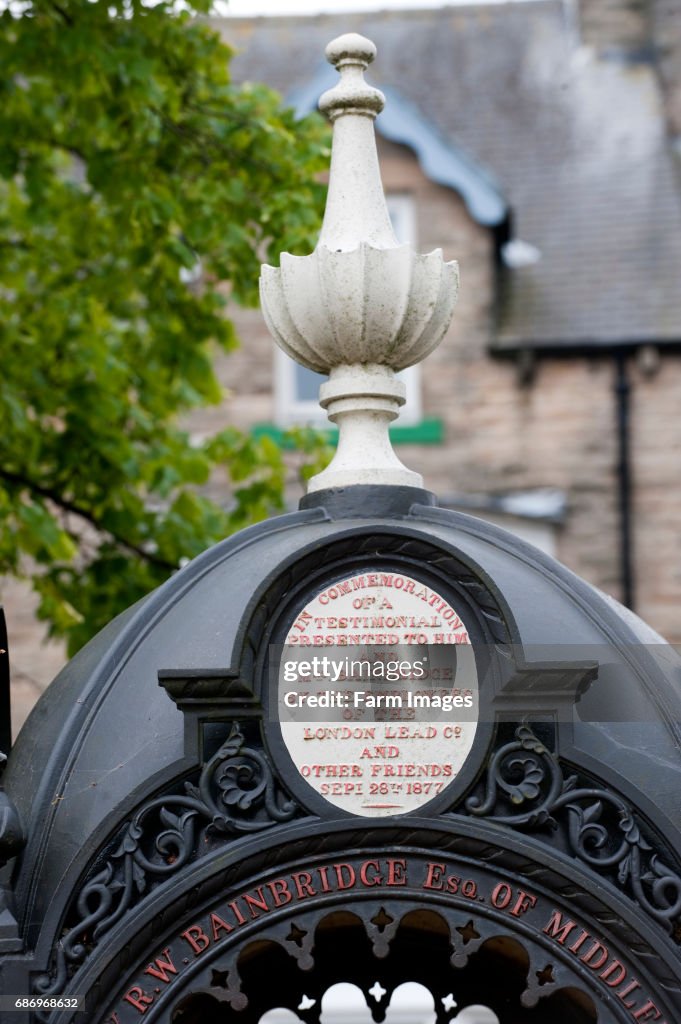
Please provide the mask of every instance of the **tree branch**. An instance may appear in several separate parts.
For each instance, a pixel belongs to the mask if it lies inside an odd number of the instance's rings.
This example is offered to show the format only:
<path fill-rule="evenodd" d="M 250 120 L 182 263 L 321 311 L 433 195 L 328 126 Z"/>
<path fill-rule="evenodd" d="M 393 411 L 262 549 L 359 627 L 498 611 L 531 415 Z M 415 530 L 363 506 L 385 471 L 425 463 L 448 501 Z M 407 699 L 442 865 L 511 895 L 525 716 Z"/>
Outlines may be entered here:
<path fill-rule="evenodd" d="M 0 467 L 0 477 L 8 482 L 17 486 L 23 487 L 45 499 L 50 501 L 66 512 L 73 513 L 87 522 L 100 532 L 108 535 L 119 545 L 154 566 L 172 572 L 177 571 L 178 565 L 156 556 L 133 542 L 116 534 L 110 529 L 102 524 L 91 511 L 65 498 L 57 492 L 36 482 L 25 476 Z"/>
<path fill-rule="evenodd" d="M 74 20 L 67 11 L 54 0 L 50 0 L 50 5 L 55 12 L 60 16 L 67 25 L 73 26 Z"/>

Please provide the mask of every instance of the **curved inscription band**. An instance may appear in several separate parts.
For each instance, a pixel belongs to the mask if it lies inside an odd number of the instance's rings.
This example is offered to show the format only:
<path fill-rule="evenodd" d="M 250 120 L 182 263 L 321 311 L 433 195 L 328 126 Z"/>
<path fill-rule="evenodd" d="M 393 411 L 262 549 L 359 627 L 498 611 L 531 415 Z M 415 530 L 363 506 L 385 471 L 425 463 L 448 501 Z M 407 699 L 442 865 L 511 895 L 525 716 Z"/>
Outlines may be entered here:
<path fill-rule="evenodd" d="M 373 981 L 379 972 L 404 980 L 404 950 L 400 946 L 400 929 L 405 923 L 424 932 L 412 949 L 409 967 L 425 980 L 434 963 L 424 952 L 439 936 L 445 958 L 437 975 L 443 985 L 441 996 L 453 990 L 458 978 L 479 970 L 479 956 L 505 936 L 505 950 L 514 942 L 525 949 L 525 981 L 516 992 L 516 1010 L 541 1006 L 548 1021 L 558 993 L 579 988 L 598 1010 L 598 1022 L 614 1024 L 643 1018 L 651 1006 L 659 1012 L 647 1018 L 672 1023 L 667 1004 L 674 996 L 665 983 L 658 991 L 648 969 L 653 966 L 641 945 L 635 957 L 622 938 L 610 933 L 611 911 L 599 923 L 585 919 L 567 893 L 567 903 L 544 885 L 542 868 L 536 863 L 532 883 L 517 880 L 503 868 L 504 854 L 498 846 L 480 849 L 478 858 L 458 857 L 445 843 L 436 855 L 414 847 L 400 852 L 372 845 L 358 852 L 299 859 L 255 875 L 187 914 L 162 939 L 150 960 L 148 952 L 119 984 L 118 993 L 96 1024 L 128 1024 L 143 1015 L 153 1023 L 189 1007 L 192 994 L 215 999 L 215 1010 L 228 1018 L 256 1019 L 281 998 L 280 982 L 290 986 L 291 996 L 317 995 L 316 984 L 362 974 L 370 957 L 377 958 L 369 967 Z M 346 955 L 338 949 L 344 934 L 333 937 L 333 962 L 316 975 L 324 945 L 322 920 L 342 909 L 347 930 L 352 917 L 356 923 Z M 277 954 L 271 951 L 275 943 L 288 958 L 284 975 L 277 975 Z M 477 974 L 478 991 L 491 994 L 487 974 Z M 263 958 L 260 970 L 253 972 L 254 939 Z M 264 971 L 276 989 L 258 983 Z M 577 1014 L 575 1021 L 594 1020 Z"/>

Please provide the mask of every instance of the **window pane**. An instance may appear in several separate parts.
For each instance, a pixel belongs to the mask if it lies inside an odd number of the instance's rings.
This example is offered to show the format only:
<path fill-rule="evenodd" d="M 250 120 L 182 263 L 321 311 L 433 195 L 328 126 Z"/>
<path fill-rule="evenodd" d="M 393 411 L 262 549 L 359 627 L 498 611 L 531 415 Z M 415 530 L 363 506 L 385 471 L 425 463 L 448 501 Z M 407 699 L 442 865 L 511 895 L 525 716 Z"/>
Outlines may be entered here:
<path fill-rule="evenodd" d="M 304 367 L 299 364 L 295 364 L 295 400 L 317 402 L 320 386 L 327 378 L 323 375 L 315 372 Z"/>

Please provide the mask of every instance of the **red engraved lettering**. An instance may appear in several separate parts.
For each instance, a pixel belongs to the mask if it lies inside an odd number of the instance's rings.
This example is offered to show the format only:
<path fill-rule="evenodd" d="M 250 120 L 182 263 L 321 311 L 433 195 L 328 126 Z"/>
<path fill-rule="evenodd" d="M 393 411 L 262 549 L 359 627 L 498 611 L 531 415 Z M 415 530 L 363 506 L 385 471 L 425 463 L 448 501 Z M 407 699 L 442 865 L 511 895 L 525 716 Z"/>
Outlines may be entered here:
<path fill-rule="evenodd" d="M 291 878 L 295 886 L 298 899 L 302 899 L 308 896 L 315 896 L 316 892 L 312 884 L 312 877 L 310 873 L 306 871 L 292 873 Z"/>
<path fill-rule="evenodd" d="M 564 944 L 570 932 L 576 926 L 574 922 L 570 920 L 563 922 L 562 914 L 554 910 L 548 923 L 543 930 L 544 933 L 557 940 L 560 944 Z"/>
<path fill-rule="evenodd" d="M 246 919 L 241 912 L 235 900 L 229 903 L 229 906 L 232 910 L 239 924 L 242 925 L 246 923 Z"/>
<path fill-rule="evenodd" d="M 382 880 L 380 873 L 380 866 L 378 861 L 374 860 L 370 860 L 363 863 L 360 868 L 360 879 L 363 885 L 367 887 L 370 887 L 381 884 Z M 370 878 L 368 874 L 369 869 L 372 869 L 376 872 Z"/>
<path fill-rule="evenodd" d="M 210 939 L 198 924 L 191 926 L 181 933 L 181 938 L 184 938 L 190 945 L 197 956 L 203 952 L 210 944 Z"/>
<path fill-rule="evenodd" d="M 170 957 L 170 948 L 163 949 L 162 957 L 158 958 L 143 971 L 145 973 L 168 984 L 170 980 L 168 974 L 177 975 L 177 970 Z"/>
<path fill-rule="evenodd" d="M 601 969 L 607 961 L 609 957 L 609 951 L 604 945 L 595 939 L 593 946 L 579 958 L 581 962 L 596 971 Z M 594 956 L 597 956 L 597 962 L 594 962 Z"/>
<path fill-rule="evenodd" d="M 569 947 L 570 951 L 576 954 L 586 940 L 591 937 L 589 933 L 583 929 L 581 933 L 575 941 Z"/>
<path fill-rule="evenodd" d="M 658 1020 L 661 1018 L 661 1014 L 652 1001 L 649 1000 L 639 1008 L 633 1015 L 634 1019 L 644 1021 L 653 1020 Z"/>
<path fill-rule="evenodd" d="M 254 919 L 258 917 L 257 910 L 261 910 L 265 912 L 269 912 L 269 907 L 266 899 L 263 893 L 263 888 L 262 886 L 255 890 L 255 896 L 248 893 L 243 894 L 243 898 L 251 915 Z"/>
<path fill-rule="evenodd" d="M 146 1013 L 148 1008 L 154 1002 L 154 995 L 148 995 L 138 986 L 134 986 L 122 997 L 142 1014 Z"/>
<path fill-rule="evenodd" d="M 511 887 L 506 883 L 499 883 L 494 889 L 491 896 L 491 901 L 493 906 L 498 909 L 504 909 L 508 906 L 512 899 L 513 893 Z"/>
<path fill-rule="evenodd" d="M 318 869 L 321 880 L 323 892 L 331 892 L 332 890 L 327 878 L 328 866 L 320 866 Z"/>
<path fill-rule="evenodd" d="M 615 959 L 603 970 L 599 976 L 601 980 L 605 982 L 610 987 L 615 988 L 619 986 L 627 975 L 627 971 L 622 963 Z M 619 974 L 614 980 L 611 976 L 619 968 Z"/>
<path fill-rule="evenodd" d="M 286 881 L 284 878 L 280 878 L 268 883 L 268 886 L 271 892 L 276 907 L 284 905 L 292 901 L 293 897 Z"/>
<path fill-rule="evenodd" d="M 403 859 L 396 859 L 388 858 L 388 867 L 387 886 L 393 886 L 406 885 L 407 881 L 406 870 L 406 861 Z"/>
<path fill-rule="evenodd" d="M 343 863 L 333 865 L 336 873 L 338 889 L 343 890 L 348 889 L 354 886 L 356 882 L 356 875 L 354 869 L 350 864 Z"/>
<path fill-rule="evenodd" d="M 640 983 L 634 979 L 624 990 L 616 993 L 618 999 L 623 1003 L 626 1008 L 630 1009 L 634 1007 L 636 1003 L 630 1002 L 625 1002 L 625 997 L 632 993 L 636 988 L 640 988 Z"/>
<path fill-rule="evenodd" d="M 427 866 L 427 875 L 423 887 L 429 889 L 442 890 L 444 885 L 441 879 L 446 870 L 446 865 L 439 863 L 433 863 L 429 862 Z"/>
<path fill-rule="evenodd" d="M 303 610 L 293 627 L 302 632 L 305 631 L 306 626 L 310 622 L 312 618 L 311 614 L 304 610 Z"/>
<path fill-rule="evenodd" d="M 512 916 L 519 916 L 536 905 L 537 901 L 537 897 L 520 890 L 517 901 L 511 911 Z"/>
<path fill-rule="evenodd" d="M 220 934 L 223 930 L 226 934 L 234 930 L 232 926 L 215 913 L 210 913 L 210 920 L 212 936 L 213 941 L 217 941 Z"/>

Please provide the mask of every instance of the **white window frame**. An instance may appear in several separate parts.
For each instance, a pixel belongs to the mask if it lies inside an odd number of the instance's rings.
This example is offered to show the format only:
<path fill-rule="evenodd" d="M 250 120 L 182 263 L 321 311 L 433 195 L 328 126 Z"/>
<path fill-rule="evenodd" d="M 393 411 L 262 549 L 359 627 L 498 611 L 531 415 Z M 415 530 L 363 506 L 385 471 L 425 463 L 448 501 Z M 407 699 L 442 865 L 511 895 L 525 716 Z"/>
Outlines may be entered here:
<path fill-rule="evenodd" d="M 399 244 L 411 244 L 413 248 L 417 248 L 416 208 L 413 196 L 406 192 L 399 193 L 395 192 L 386 194 L 386 201 L 393 229 Z"/>
<path fill-rule="evenodd" d="M 296 378 L 297 364 L 277 347 L 275 358 L 276 383 L 275 388 L 275 415 L 277 424 L 281 426 L 305 425 L 320 426 L 330 426 L 326 413 L 315 400 L 302 400 L 297 397 Z M 412 366 L 400 372 L 398 376 L 406 385 L 406 403 L 401 409 L 397 425 L 412 425 L 422 420 L 422 410 L 419 366 Z"/>

